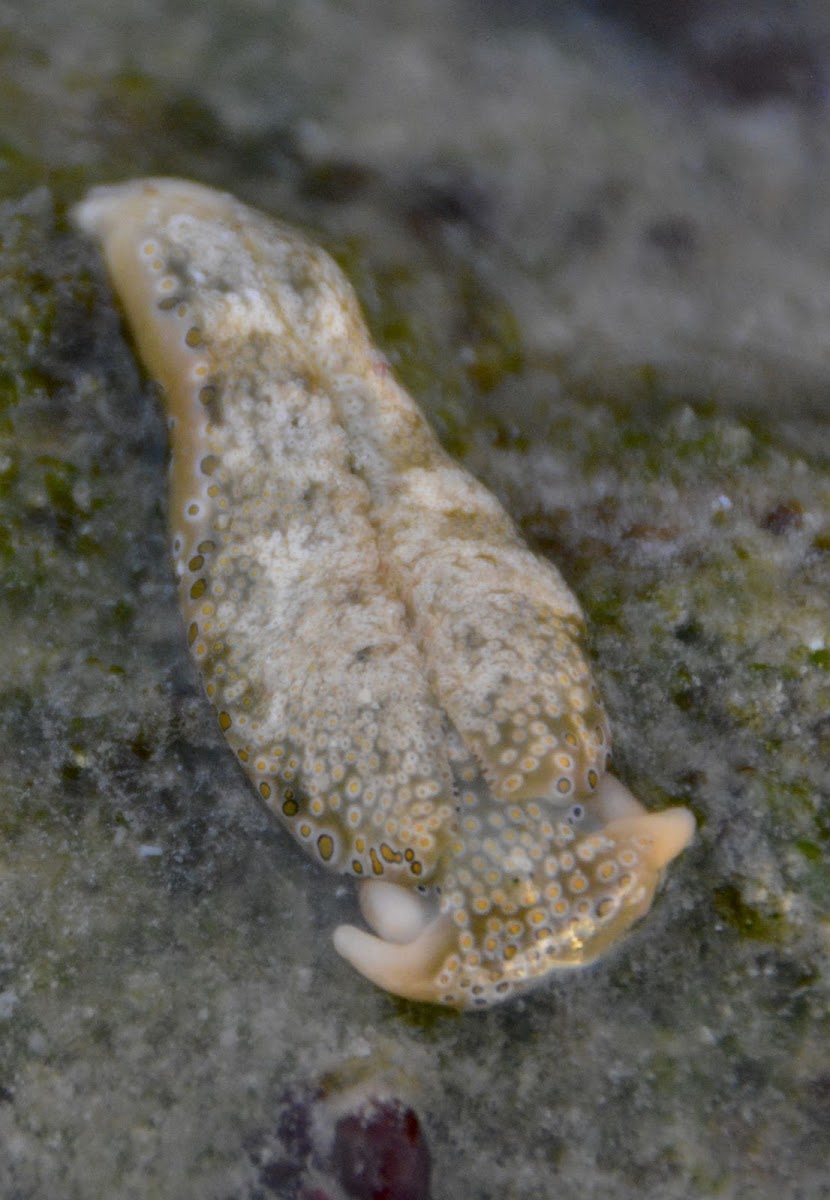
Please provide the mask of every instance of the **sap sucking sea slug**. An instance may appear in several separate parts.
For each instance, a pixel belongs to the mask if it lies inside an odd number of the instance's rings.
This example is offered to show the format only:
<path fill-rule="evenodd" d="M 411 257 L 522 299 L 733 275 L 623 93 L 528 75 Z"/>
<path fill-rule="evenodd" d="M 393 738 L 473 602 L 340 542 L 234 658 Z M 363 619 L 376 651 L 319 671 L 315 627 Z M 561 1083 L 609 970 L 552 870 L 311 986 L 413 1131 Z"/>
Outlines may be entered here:
<path fill-rule="evenodd" d="M 373 933 L 343 924 L 334 933 L 335 948 L 371 981 L 400 996 L 463 1008 L 497 1003 L 559 968 L 590 963 L 647 911 L 664 868 L 693 838 L 694 819 L 683 807 L 650 814 L 608 770 L 609 727 L 582 648 L 583 621 L 577 602 L 553 566 L 530 552 L 496 499 L 443 451 L 420 411 L 369 338 L 353 290 L 331 258 L 294 229 L 253 211 L 226 194 L 184 181 L 152 178 L 93 190 L 74 212 L 78 227 L 98 240 L 142 361 L 163 390 L 172 448 L 170 507 L 173 552 L 190 647 L 225 736 L 259 795 L 313 858 L 360 881 L 361 910 Z"/>

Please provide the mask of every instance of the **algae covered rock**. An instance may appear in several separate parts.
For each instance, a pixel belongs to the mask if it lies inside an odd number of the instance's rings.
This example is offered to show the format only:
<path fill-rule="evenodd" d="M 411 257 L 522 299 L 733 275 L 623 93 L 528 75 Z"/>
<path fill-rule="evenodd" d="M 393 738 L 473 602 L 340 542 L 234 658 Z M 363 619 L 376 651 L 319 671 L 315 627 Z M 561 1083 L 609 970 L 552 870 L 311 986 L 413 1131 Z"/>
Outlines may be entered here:
<path fill-rule="evenodd" d="M 178 8 L 149 4 L 67 6 L 42 0 L 38 22 L 4 9 L 0 290 L 0 631 L 0 913 L 0 1192 L 25 1198 L 281 1195 L 264 1157 L 287 1101 L 355 1062 L 368 1095 L 391 1097 L 416 1114 L 431 1155 L 434 1197 L 540 1196 L 819 1197 L 826 1185 L 828 827 L 830 516 L 827 381 L 826 113 L 799 93 L 736 104 L 603 17 L 517 5 L 326 3 Z M 689 804 L 699 821 L 697 844 L 674 871 L 648 922 L 609 961 L 495 1013 L 459 1018 L 384 997 L 348 974 L 327 945 L 338 898 L 257 805 L 214 728 L 186 654 L 166 547 L 166 438 L 156 396 L 138 368 L 95 254 L 70 231 L 65 211 L 89 186 L 142 172 L 186 173 L 311 230 L 338 258 L 357 288 L 379 342 L 431 417 L 447 448 L 494 490 L 535 548 L 557 562 L 587 615 L 594 666 L 615 730 L 615 771 L 651 805 Z M 822 10 L 806 4 L 797 15 L 820 54 Z M 314 1187 L 313 1147 L 293 1178 Z"/>

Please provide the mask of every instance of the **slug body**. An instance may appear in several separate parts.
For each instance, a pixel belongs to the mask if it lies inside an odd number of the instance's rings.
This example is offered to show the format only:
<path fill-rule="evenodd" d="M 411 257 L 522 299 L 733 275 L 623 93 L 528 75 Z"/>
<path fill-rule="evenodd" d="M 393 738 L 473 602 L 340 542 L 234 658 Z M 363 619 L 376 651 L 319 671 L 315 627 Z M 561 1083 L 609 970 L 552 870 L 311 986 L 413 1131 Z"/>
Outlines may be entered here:
<path fill-rule="evenodd" d="M 94 190 L 74 212 L 78 226 L 98 239 L 141 357 L 163 390 L 172 448 L 170 509 L 174 556 L 189 643 L 226 737 L 259 794 L 309 853 L 331 868 L 361 879 L 361 905 L 372 934 L 348 925 L 335 930 L 335 948 L 366 976 L 397 995 L 462 1007 L 492 1004 L 557 968 L 590 962 L 647 910 L 664 866 L 689 843 L 695 825 L 684 808 L 650 815 L 608 771 L 608 725 L 581 646 L 583 625 L 577 602 L 553 567 L 531 553 L 496 500 L 442 450 L 419 410 L 369 339 L 354 293 L 332 259 L 294 229 L 268 219 L 226 195 L 182 180 L 147 180 Z"/>

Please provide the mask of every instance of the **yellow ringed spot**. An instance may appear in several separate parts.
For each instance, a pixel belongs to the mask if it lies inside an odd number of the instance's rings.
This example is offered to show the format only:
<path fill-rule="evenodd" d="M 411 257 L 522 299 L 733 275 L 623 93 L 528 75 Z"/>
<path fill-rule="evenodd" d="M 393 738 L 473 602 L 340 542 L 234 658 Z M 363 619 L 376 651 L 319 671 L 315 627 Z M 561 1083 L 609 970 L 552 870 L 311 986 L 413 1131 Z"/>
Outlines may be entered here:
<path fill-rule="evenodd" d="M 295 817 L 299 810 L 299 806 L 297 802 L 290 793 L 286 792 L 282 808 L 283 814 L 288 817 Z"/>
<path fill-rule="evenodd" d="M 299 831 L 300 835 L 304 838 L 310 838 L 312 831 L 311 825 L 304 823 L 299 826 Z"/>
<path fill-rule="evenodd" d="M 189 347 L 194 348 L 200 345 L 202 341 L 202 335 L 200 330 L 196 327 L 191 327 L 185 336 L 185 342 Z"/>
<path fill-rule="evenodd" d="M 270 799 L 271 793 L 271 788 L 269 784 L 265 782 L 261 782 L 259 786 L 259 790 L 262 797 L 266 800 Z M 242 755 L 240 752 L 240 758 Z"/>
<path fill-rule="evenodd" d="M 200 461 L 200 469 L 202 473 L 209 476 L 213 474 L 219 465 L 219 460 L 217 456 L 213 455 L 207 455 Z"/>
<path fill-rule="evenodd" d="M 334 842 L 332 837 L 326 833 L 318 837 L 317 842 L 318 851 L 322 859 L 327 862 L 331 859 L 334 851 Z"/>

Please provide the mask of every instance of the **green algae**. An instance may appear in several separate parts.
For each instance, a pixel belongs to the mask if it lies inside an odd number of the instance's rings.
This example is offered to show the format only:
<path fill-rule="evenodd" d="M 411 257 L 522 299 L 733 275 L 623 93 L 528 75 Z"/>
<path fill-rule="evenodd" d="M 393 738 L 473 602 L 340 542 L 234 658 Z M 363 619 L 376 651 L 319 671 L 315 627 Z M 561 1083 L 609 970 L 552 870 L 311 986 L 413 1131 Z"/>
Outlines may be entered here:
<path fill-rule="evenodd" d="M 781 913 L 766 914 L 746 902 L 741 893 L 739 888 L 732 884 L 723 884 L 713 891 L 713 902 L 715 911 L 720 918 L 733 928 L 743 937 L 766 942 L 773 945 L 786 943 L 792 936 L 792 929 Z"/>

